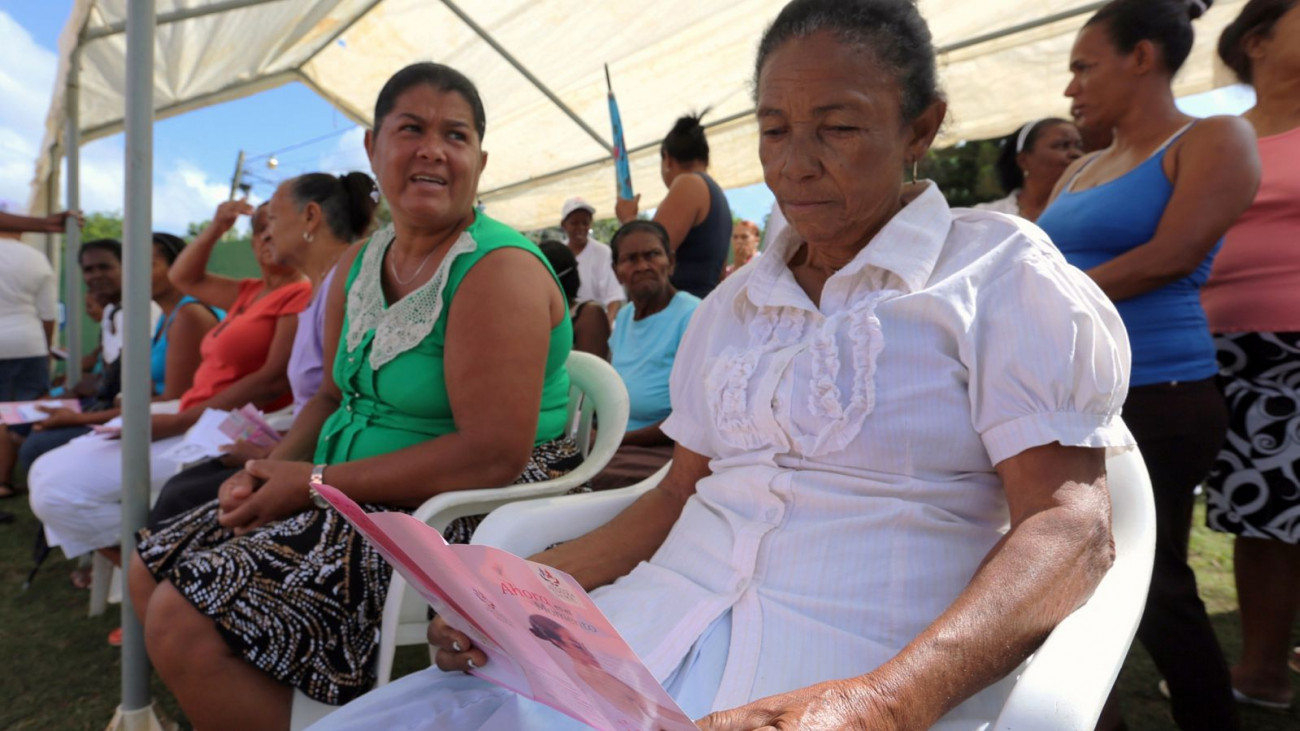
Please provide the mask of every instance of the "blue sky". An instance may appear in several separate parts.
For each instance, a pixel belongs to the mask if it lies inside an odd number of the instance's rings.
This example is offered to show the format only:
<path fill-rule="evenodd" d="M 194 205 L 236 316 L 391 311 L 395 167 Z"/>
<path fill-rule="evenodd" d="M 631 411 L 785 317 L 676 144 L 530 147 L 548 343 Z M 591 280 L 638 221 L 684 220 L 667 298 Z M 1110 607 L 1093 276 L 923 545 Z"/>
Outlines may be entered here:
<path fill-rule="evenodd" d="M 269 197 L 276 180 L 312 170 L 339 172 L 351 169 L 368 170 L 361 146 L 362 130 L 302 84 L 294 83 L 245 98 L 160 121 L 155 126 L 154 155 L 155 184 L 154 203 L 155 229 L 184 233 L 187 223 L 208 219 L 214 207 L 226 197 L 239 150 L 255 158 L 312 140 L 320 140 L 277 155 L 278 167 L 269 169 L 263 156 L 249 164 L 254 199 Z M 13 211 L 24 210 L 54 82 L 58 38 L 71 10 L 72 0 L 0 0 L 0 105 L 0 206 Z M 120 211 L 123 174 L 123 137 L 119 134 L 84 145 L 82 200 L 85 211 Z M 1230 87 L 1179 102 L 1191 114 L 1240 113 L 1254 101 L 1249 89 Z M 774 199 L 762 184 L 727 192 L 735 215 L 762 222 Z"/>

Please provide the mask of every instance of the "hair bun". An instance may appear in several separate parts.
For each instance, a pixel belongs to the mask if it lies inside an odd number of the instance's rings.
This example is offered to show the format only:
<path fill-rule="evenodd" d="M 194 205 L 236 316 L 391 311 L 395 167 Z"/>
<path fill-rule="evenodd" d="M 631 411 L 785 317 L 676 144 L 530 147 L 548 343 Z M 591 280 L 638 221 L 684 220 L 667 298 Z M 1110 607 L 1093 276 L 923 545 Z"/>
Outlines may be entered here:
<path fill-rule="evenodd" d="M 353 171 L 337 176 L 346 194 L 346 197 L 351 232 L 354 237 L 359 237 L 365 234 L 372 224 L 379 197 L 378 190 L 374 181 L 370 176 L 360 172 Z"/>
<path fill-rule="evenodd" d="M 672 133 L 679 134 L 687 134 L 703 127 L 701 120 L 711 109 L 707 108 L 700 112 L 688 114 L 677 119 L 672 129 Z"/>
<path fill-rule="evenodd" d="M 1196 20 L 1206 13 L 1209 8 L 1213 3 L 1213 0 L 1185 0 L 1188 17 L 1192 20 Z"/>

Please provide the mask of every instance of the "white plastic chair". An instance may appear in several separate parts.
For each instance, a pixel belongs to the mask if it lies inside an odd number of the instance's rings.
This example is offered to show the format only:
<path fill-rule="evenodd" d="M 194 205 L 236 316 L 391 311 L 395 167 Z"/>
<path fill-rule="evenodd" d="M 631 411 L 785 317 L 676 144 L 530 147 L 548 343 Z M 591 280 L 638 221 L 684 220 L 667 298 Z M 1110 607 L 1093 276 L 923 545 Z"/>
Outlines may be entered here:
<path fill-rule="evenodd" d="M 565 433 L 574 439 L 584 455 L 583 464 L 562 477 L 544 482 L 489 489 L 455 491 L 441 494 L 429 499 L 413 515 L 441 532 L 454 520 L 460 517 L 490 513 L 501 506 L 519 501 L 531 502 L 550 496 L 561 495 L 591 479 L 605 467 L 617 449 L 625 432 L 629 414 L 629 398 L 621 378 L 607 362 L 588 353 L 572 352 L 566 364 L 571 380 L 568 420 Z M 409 591 L 404 578 L 394 572 L 386 598 L 377 657 L 377 687 L 390 682 L 396 646 L 425 645 L 428 622 L 427 604 L 415 591 Z M 337 708 L 311 699 L 295 689 L 291 714 L 291 731 L 305 729 Z M 600 502 L 605 493 L 575 495 L 571 497 Z M 600 425 L 593 442 L 591 438 L 593 421 L 598 416 Z"/>
<path fill-rule="evenodd" d="M 441 532 L 454 520 L 461 517 L 486 514 L 505 504 L 563 494 L 591 479 L 603 469 L 617 449 L 626 430 L 629 408 L 628 392 L 616 371 L 605 361 L 588 353 L 572 352 L 567 362 L 571 385 L 567 434 L 576 440 L 584 455 L 582 465 L 558 479 L 524 485 L 443 493 L 428 500 L 413 513 L 415 517 Z M 416 592 L 409 591 L 406 582 L 395 572 L 387 596 L 382 621 L 377 670 L 377 686 L 389 683 L 396 646 L 426 644 L 427 605 Z M 594 444 L 591 439 L 593 416 L 600 417 Z"/>
<path fill-rule="evenodd" d="M 1139 451 L 1135 448 L 1107 460 L 1108 482 L 1112 504 L 1112 525 L 1116 560 L 1087 603 L 1062 621 L 1025 665 L 994 726 L 997 731 L 1093 730 L 1108 694 L 1122 666 L 1142 615 L 1153 568 L 1155 537 L 1155 516 L 1151 485 Z M 634 486 L 587 496 L 562 496 L 505 506 L 489 515 L 476 531 L 472 542 L 498 547 L 521 556 L 531 555 L 558 541 L 569 540 L 601 526 L 661 480 L 666 467 L 649 480 Z"/>

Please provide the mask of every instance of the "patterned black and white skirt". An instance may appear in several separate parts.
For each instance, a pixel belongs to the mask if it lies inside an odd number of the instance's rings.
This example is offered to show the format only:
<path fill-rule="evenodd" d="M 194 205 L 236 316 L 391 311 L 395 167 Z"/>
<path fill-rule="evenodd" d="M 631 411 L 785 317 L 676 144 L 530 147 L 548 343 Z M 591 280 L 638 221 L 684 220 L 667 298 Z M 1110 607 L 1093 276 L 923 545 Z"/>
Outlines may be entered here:
<path fill-rule="evenodd" d="M 1212 529 L 1248 537 L 1278 540 L 1293 544 L 1300 543 L 1300 332 L 1278 333 L 1235 333 L 1215 336 L 1222 385 L 1230 413 L 1230 429 L 1207 482 L 1207 524 Z"/>
<path fill-rule="evenodd" d="M 138 552 L 157 581 L 168 581 L 201 612 L 212 619 L 226 642 L 251 664 L 321 702 L 340 706 L 368 691 L 374 683 L 380 621 L 392 567 L 334 510 L 311 509 L 237 537 L 217 523 L 217 502 L 213 501 L 139 534 Z M 561 438 L 538 446 L 516 484 L 538 482 L 563 475 L 577 466 L 583 458 L 572 440 Z M 444 534 L 449 542 L 467 543 L 483 515 L 454 521 Z M 393 509 L 374 504 L 362 506 L 369 512 Z"/>

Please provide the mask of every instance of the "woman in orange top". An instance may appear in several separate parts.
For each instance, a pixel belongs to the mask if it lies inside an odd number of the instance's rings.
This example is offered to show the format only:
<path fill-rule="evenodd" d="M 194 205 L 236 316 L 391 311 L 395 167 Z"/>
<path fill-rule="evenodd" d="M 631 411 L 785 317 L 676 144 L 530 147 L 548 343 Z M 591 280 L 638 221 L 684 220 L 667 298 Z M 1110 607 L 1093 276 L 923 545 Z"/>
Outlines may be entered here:
<path fill-rule="evenodd" d="M 265 409 L 277 409 L 291 402 L 287 376 L 287 364 L 299 314 L 311 300 L 311 284 L 301 273 L 278 264 L 267 231 L 265 209 L 259 209 L 253 217 L 253 249 L 263 276 L 257 279 L 235 280 L 205 271 L 213 247 L 240 215 L 255 213 L 246 201 L 232 201 L 220 205 L 210 226 L 179 256 L 169 272 L 172 282 L 185 293 L 228 312 L 226 318 L 205 336 L 200 346 L 202 361 L 188 390 L 181 396 L 179 413 L 155 413 L 152 418 L 151 487 L 156 492 L 180 467 L 168 454 L 206 409 L 235 409 L 249 402 Z M 91 434 L 45 454 L 33 464 L 28 479 L 33 512 L 43 521 L 50 546 L 61 546 L 69 557 L 116 545 L 120 539 L 121 455 L 120 442 L 108 435 Z M 116 559 L 116 548 L 104 552 Z"/>

